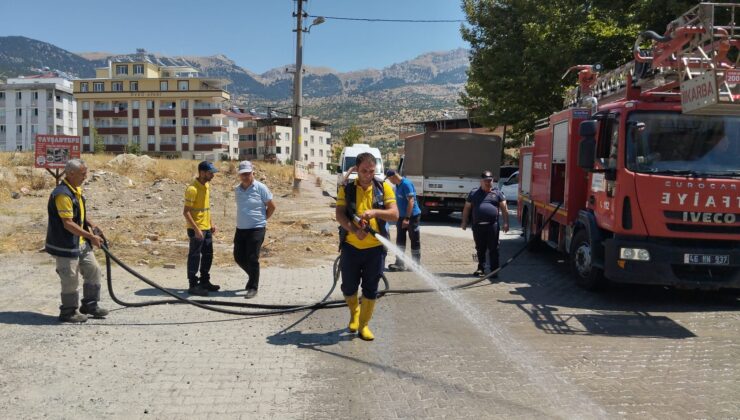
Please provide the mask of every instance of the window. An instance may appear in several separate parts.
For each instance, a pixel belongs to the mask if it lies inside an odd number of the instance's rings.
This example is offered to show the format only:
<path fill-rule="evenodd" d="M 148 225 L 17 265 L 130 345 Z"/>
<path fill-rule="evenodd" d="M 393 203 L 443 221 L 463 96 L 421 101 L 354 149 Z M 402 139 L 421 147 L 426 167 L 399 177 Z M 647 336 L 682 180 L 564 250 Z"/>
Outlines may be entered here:
<path fill-rule="evenodd" d="M 4 118 L 5 116 L 5 111 L 4 109 L 0 109 L 0 118 Z"/>
<path fill-rule="evenodd" d="M 116 65 L 116 75 L 128 75 L 128 66 L 126 65 Z"/>
<path fill-rule="evenodd" d="M 276 147 L 276 152 L 277 154 L 281 154 L 281 147 L 279 146 Z"/>
<path fill-rule="evenodd" d="M 104 83 L 102 82 L 94 82 L 93 85 L 93 91 L 96 92 L 103 92 L 104 90 Z"/>
<path fill-rule="evenodd" d="M 0 92 L 0 99 L 5 99 L 5 94 L 4 92 Z"/>
<path fill-rule="evenodd" d="M 154 109 L 154 101 L 152 100 L 147 100 L 147 109 Z"/>
<path fill-rule="evenodd" d="M 310 137 L 310 141 L 313 145 L 314 141 L 314 137 L 312 134 Z"/>
<path fill-rule="evenodd" d="M 90 143 L 90 137 L 88 136 L 83 136 L 83 144 L 89 145 Z"/>
<path fill-rule="evenodd" d="M 153 135 L 148 135 L 148 144 L 153 145 L 155 144 L 155 136 Z"/>
<path fill-rule="evenodd" d="M 138 91 L 138 83 L 137 81 L 134 81 L 130 82 L 130 91 Z"/>
<path fill-rule="evenodd" d="M 82 121 L 83 127 L 89 127 L 89 119 L 83 119 Z"/>
<path fill-rule="evenodd" d="M 138 100 L 134 100 L 136 101 L 132 101 L 132 109 L 139 109 L 140 103 Z"/>
<path fill-rule="evenodd" d="M 19 124 L 18 126 L 17 124 L 17 133 L 22 133 L 23 131 L 23 126 Z"/>
<path fill-rule="evenodd" d="M 319 151 L 319 156 L 322 157 L 324 156 L 323 151 L 321 148 Z"/>
<path fill-rule="evenodd" d="M 36 133 L 37 131 L 38 130 L 37 125 L 31 125 L 31 133 Z"/>
<path fill-rule="evenodd" d="M 188 144 L 189 142 L 189 140 L 188 135 L 183 135 L 182 134 L 181 139 L 182 144 Z"/>
<path fill-rule="evenodd" d="M 168 89 L 168 82 L 166 81 L 160 81 L 160 91 L 167 91 Z"/>
<path fill-rule="evenodd" d="M 310 155 L 311 157 L 315 156 L 314 149 L 310 149 Z"/>
<path fill-rule="evenodd" d="M 32 99 L 37 100 L 38 100 L 39 96 L 38 92 L 36 91 L 32 93 Z"/>
<path fill-rule="evenodd" d="M 188 109 L 188 101 L 186 98 L 185 100 L 181 100 L 180 104 L 180 108 L 183 109 Z"/>
<path fill-rule="evenodd" d="M 186 80 L 182 80 L 178 81 L 178 90 L 181 91 L 187 91 L 188 89 L 188 81 Z"/>
<path fill-rule="evenodd" d="M 290 153 L 290 147 L 286 147 L 286 151 L 285 153 L 289 155 Z"/>
<path fill-rule="evenodd" d="M 133 74 L 135 75 L 144 74 L 144 65 L 142 64 L 134 64 L 133 67 Z"/>
<path fill-rule="evenodd" d="M 85 110 L 89 110 L 90 105 L 88 101 L 83 101 L 82 104 L 82 109 Z"/>
<path fill-rule="evenodd" d="M 139 142 L 139 135 L 133 135 L 132 138 L 132 143 L 134 144 L 138 144 Z"/>
<path fill-rule="evenodd" d="M 306 127 L 305 126 L 303 130 L 304 134 L 307 134 L 308 132 L 308 128 Z"/>
<path fill-rule="evenodd" d="M 0 133 L 5 133 L 6 131 L 6 126 L 4 125 L 0 125 Z"/>
<path fill-rule="evenodd" d="M 304 146 L 308 146 L 308 141 L 306 140 L 304 140 Z"/>
<path fill-rule="evenodd" d="M 84 93 L 89 91 L 89 86 L 88 82 L 82 82 L 80 85 L 80 92 L 82 92 Z"/>
<path fill-rule="evenodd" d="M 286 141 L 290 141 L 290 133 L 285 133 L 285 137 Z"/>
<path fill-rule="evenodd" d="M 34 116 L 38 116 L 38 108 L 34 108 Z"/>
<path fill-rule="evenodd" d="M 138 127 L 140 126 L 140 122 L 139 118 L 132 118 L 132 126 L 134 127 Z"/>
<path fill-rule="evenodd" d="M 21 108 L 17 108 L 16 115 L 19 117 L 23 116 L 22 115 L 22 110 Z"/>
<path fill-rule="evenodd" d="M 329 145 L 331 144 L 330 139 L 331 138 L 327 138 L 326 140 L 326 144 Z"/>
<path fill-rule="evenodd" d="M 113 92 L 122 92 L 123 90 L 123 82 L 112 82 L 111 87 Z"/>
<path fill-rule="evenodd" d="M 187 118 L 182 118 L 181 121 L 181 126 L 183 127 L 187 127 L 188 125 L 189 119 Z"/>
<path fill-rule="evenodd" d="M 147 122 L 148 127 L 154 127 L 155 123 L 155 122 L 154 118 L 149 118 L 148 117 Z"/>
<path fill-rule="evenodd" d="M 58 109 L 56 110 L 55 111 L 55 118 L 58 119 L 63 119 L 63 111 Z"/>
<path fill-rule="evenodd" d="M 16 97 L 17 100 L 21 100 L 22 98 L 22 92 L 17 92 Z"/>

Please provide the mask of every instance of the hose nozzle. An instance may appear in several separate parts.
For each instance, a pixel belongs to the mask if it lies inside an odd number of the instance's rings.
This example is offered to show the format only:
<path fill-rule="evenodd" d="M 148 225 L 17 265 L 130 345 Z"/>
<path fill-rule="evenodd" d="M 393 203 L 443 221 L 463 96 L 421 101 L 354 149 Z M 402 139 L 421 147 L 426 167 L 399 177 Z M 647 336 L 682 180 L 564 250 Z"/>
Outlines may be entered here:
<path fill-rule="evenodd" d="M 362 219 L 357 215 L 354 215 L 353 218 L 354 222 L 361 228 L 372 235 L 376 237 L 377 233 L 374 229 L 373 230 L 370 226 L 368 222 Z"/>

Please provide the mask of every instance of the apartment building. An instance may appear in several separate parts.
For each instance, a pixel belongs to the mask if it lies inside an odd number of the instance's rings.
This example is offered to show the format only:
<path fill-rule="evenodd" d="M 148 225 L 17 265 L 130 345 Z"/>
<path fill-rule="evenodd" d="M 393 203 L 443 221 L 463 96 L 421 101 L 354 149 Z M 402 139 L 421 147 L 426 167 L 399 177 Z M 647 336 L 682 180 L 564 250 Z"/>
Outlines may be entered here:
<path fill-rule="evenodd" d="M 238 160 L 240 154 L 239 149 L 240 129 L 252 124 L 256 117 L 233 106 L 232 110 L 224 112 L 225 120 L 227 129 L 228 143 L 228 159 L 233 160 Z"/>
<path fill-rule="evenodd" d="M 110 61 L 106 67 L 97 68 L 95 79 L 74 80 L 74 93 L 80 108 L 78 123 L 81 133 L 83 151 L 92 151 L 95 135 L 102 136 L 106 152 L 125 152 L 130 144 L 138 144 L 142 152 L 153 155 L 189 158 L 228 158 L 235 150 L 230 144 L 228 121 L 225 114 L 230 95 L 225 90 L 228 80 L 200 76 L 197 70 L 189 66 L 167 66 L 152 62 L 147 55 L 140 54 L 140 59 Z"/>
<path fill-rule="evenodd" d="M 291 118 L 279 117 L 280 118 L 266 117 L 253 120 L 246 124 L 239 131 L 239 140 L 240 159 L 248 159 L 272 161 L 279 163 L 286 163 L 290 161 L 293 135 Z M 325 130 L 328 124 L 302 117 L 300 125 L 302 136 L 302 145 L 301 152 L 303 156 L 302 160 L 315 170 L 327 170 L 327 166 L 331 160 L 331 133 Z"/>
<path fill-rule="evenodd" d="M 6 83 L 0 84 L 0 150 L 7 151 L 24 151 L 33 150 L 36 134 L 59 135 L 78 135 L 77 126 L 77 109 L 73 93 L 72 81 L 56 72 L 48 72 L 40 75 L 24 76 L 7 79 Z"/>

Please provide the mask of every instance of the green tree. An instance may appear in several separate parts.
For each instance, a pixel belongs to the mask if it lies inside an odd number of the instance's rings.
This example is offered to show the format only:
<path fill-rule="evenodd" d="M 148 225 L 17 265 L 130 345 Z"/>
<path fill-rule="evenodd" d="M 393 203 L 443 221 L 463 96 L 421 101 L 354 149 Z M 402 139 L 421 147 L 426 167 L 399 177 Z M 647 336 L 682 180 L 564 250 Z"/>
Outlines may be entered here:
<path fill-rule="evenodd" d="M 105 151 L 105 145 L 103 136 L 98 133 L 97 129 L 93 127 L 92 129 L 93 143 L 93 153 L 95 154 L 104 153 Z"/>
<path fill-rule="evenodd" d="M 512 142 L 521 142 L 525 135 L 533 131 L 536 119 L 545 117 L 562 107 L 562 96 L 566 89 L 575 84 L 575 74 L 563 80 L 562 75 L 573 65 L 602 63 L 607 69 L 614 68 L 631 60 L 631 48 L 639 32 L 650 29 L 662 33 L 669 22 L 696 4 L 695 0 L 552 0 L 544 2 L 540 0 L 462 0 L 462 6 L 469 22 L 461 28 L 463 38 L 471 44 L 471 63 L 466 86 L 458 103 L 470 110 L 472 118 L 489 127 L 506 125 Z"/>
<path fill-rule="evenodd" d="M 364 133 L 361 129 L 354 125 L 351 125 L 343 135 L 342 134 L 341 140 L 344 147 L 349 147 L 353 145 L 359 141 L 364 135 Z"/>
<path fill-rule="evenodd" d="M 126 152 L 129 153 L 137 155 L 141 155 L 141 147 L 139 143 L 137 142 L 133 142 L 129 144 L 128 144 L 126 148 Z"/>

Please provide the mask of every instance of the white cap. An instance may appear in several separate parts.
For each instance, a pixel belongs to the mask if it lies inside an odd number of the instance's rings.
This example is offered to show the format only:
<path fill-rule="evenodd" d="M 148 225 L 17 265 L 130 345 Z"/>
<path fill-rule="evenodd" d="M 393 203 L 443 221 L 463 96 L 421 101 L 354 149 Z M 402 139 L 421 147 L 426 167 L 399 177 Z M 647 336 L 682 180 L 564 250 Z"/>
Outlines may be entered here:
<path fill-rule="evenodd" d="M 239 163 L 239 167 L 238 174 L 249 173 L 253 172 L 253 166 L 251 162 L 249 161 L 243 161 Z"/>

